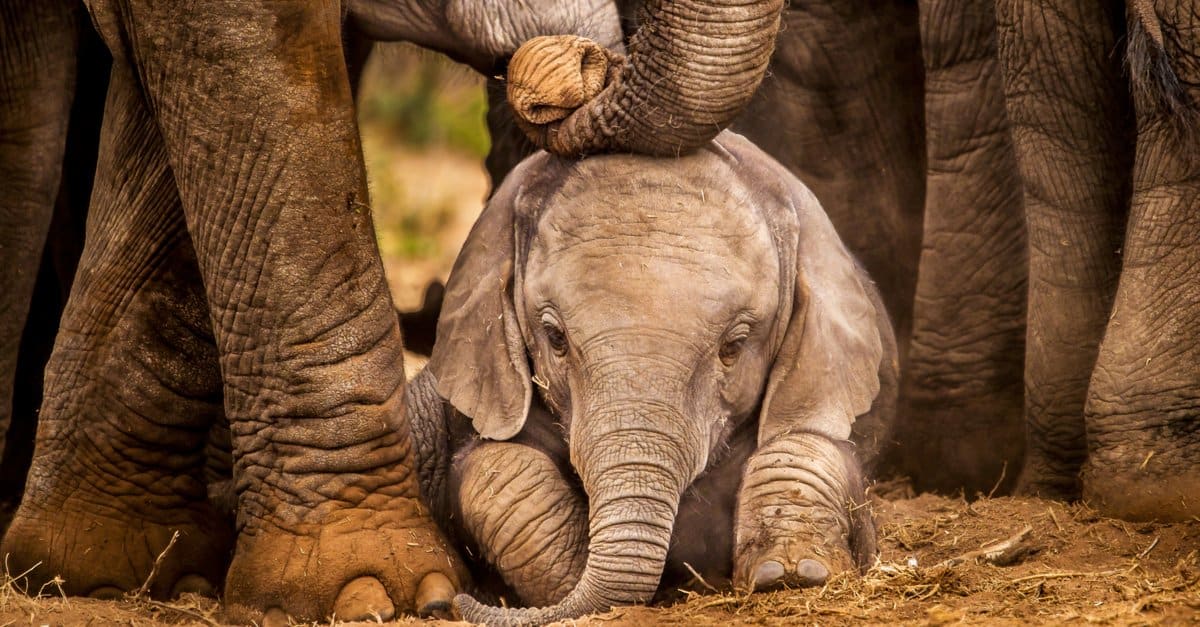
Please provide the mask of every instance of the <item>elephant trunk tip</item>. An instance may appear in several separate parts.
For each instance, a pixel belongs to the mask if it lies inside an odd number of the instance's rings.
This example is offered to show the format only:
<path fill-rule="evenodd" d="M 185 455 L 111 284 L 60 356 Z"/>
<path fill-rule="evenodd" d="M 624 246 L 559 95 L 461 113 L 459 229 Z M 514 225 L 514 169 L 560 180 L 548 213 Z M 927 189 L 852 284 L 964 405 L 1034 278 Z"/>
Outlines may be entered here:
<path fill-rule="evenodd" d="M 610 66 L 620 63 L 620 57 L 591 40 L 576 36 L 543 36 L 529 40 L 519 48 L 510 61 L 508 67 L 507 96 L 519 120 L 531 125 L 544 125 L 559 121 L 598 95 L 606 85 Z"/>
<path fill-rule="evenodd" d="M 468 594 L 458 594 L 453 601 L 453 608 L 456 615 L 465 621 L 478 624 L 485 624 L 491 627 L 512 627 L 535 626 L 578 617 L 589 612 L 588 608 L 579 607 L 568 597 L 564 602 L 554 606 L 542 608 L 507 608 L 485 605 Z"/>
<path fill-rule="evenodd" d="M 579 156 L 577 147 L 567 147 L 553 140 L 564 120 L 593 100 L 616 79 L 616 73 L 624 65 L 624 57 L 588 39 L 576 36 L 543 36 L 529 40 L 518 49 L 508 64 L 506 95 L 518 125 L 535 145 L 565 157 Z"/>

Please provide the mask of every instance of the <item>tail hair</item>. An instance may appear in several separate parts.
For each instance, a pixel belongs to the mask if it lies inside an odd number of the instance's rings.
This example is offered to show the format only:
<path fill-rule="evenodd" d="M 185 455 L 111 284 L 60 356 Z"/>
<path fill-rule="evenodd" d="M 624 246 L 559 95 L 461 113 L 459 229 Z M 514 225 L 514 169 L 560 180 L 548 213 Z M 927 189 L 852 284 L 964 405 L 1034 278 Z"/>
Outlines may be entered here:
<path fill-rule="evenodd" d="M 1172 66 L 1166 48 L 1166 39 L 1171 33 L 1164 30 L 1154 10 L 1151 0 L 1129 0 L 1130 7 L 1127 32 L 1126 62 L 1135 97 L 1138 102 L 1147 103 L 1158 108 L 1181 131 L 1191 135 L 1200 129 L 1200 108 Z"/>

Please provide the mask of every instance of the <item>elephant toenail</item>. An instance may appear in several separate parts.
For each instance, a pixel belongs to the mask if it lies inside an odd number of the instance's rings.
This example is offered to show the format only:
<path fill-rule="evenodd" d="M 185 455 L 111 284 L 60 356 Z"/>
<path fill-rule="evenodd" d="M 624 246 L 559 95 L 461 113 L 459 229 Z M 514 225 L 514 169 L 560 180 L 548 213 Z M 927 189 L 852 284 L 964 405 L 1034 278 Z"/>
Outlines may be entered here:
<path fill-rule="evenodd" d="M 180 578 L 175 584 L 172 590 L 171 597 L 174 598 L 186 593 L 195 594 L 208 597 L 212 597 L 216 596 L 216 591 L 214 586 L 205 578 L 199 575 L 193 574 L 189 574 Z"/>
<path fill-rule="evenodd" d="M 759 565 L 755 571 L 754 582 L 754 590 L 761 590 L 769 587 L 775 584 L 784 576 L 785 572 L 784 566 L 780 562 L 773 560 L 769 560 Z"/>
<path fill-rule="evenodd" d="M 126 591 L 111 585 L 103 585 L 92 590 L 86 595 L 90 598 L 104 600 L 118 600 L 124 598 Z"/>
<path fill-rule="evenodd" d="M 333 608 L 336 618 L 347 621 L 376 620 L 389 621 L 395 617 L 395 607 L 382 583 L 377 578 L 370 576 L 361 576 L 346 584 L 338 595 Z"/>
<path fill-rule="evenodd" d="M 813 587 L 823 585 L 829 577 L 829 571 L 825 566 L 816 560 L 808 559 L 802 559 L 797 565 L 797 583 L 802 586 L 807 587 Z"/>
<path fill-rule="evenodd" d="M 451 608 L 451 602 L 456 593 L 455 587 L 443 573 L 434 572 L 426 575 L 418 586 L 415 606 L 420 617 L 441 616 L 449 616 Z"/>
<path fill-rule="evenodd" d="M 261 627 L 287 627 L 291 624 L 287 613 L 278 607 L 272 607 L 267 609 L 260 624 Z"/>

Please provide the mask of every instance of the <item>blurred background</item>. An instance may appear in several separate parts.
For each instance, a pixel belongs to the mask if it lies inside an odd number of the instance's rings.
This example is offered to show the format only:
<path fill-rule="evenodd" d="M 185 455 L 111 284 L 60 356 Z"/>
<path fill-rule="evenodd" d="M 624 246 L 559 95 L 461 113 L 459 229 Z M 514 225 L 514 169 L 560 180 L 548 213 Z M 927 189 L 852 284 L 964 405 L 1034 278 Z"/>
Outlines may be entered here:
<path fill-rule="evenodd" d="M 419 309 L 424 288 L 434 277 L 445 281 L 457 254 L 488 193 L 489 182 L 483 162 L 490 144 L 485 122 L 487 105 L 483 77 L 441 56 L 407 44 L 376 44 L 363 76 L 358 109 L 377 237 L 395 302 L 402 311 Z"/>

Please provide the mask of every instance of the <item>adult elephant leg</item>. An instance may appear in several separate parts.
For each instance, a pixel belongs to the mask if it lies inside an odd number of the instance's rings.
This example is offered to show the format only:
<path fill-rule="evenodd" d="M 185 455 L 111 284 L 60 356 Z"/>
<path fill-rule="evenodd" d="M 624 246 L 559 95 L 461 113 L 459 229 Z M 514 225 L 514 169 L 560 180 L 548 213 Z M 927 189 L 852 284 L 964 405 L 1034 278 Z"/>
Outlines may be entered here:
<path fill-rule="evenodd" d="M 3 455 L 0 459 L 0 497 L 18 503 L 23 491 L 33 452 L 38 412 L 42 401 L 45 370 L 82 251 L 87 211 L 91 196 L 111 60 L 106 48 L 92 27 L 85 9 L 80 5 L 74 12 L 80 35 L 76 57 L 75 83 L 58 192 L 20 345 L 13 388 L 12 419 L 4 441 Z"/>
<path fill-rule="evenodd" d="M 1100 348 L 1086 406 L 1088 456 L 1082 472 L 1084 497 L 1108 515 L 1134 519 L 1186 520 L 1200 514 L 1200 334 L 1200 251 L 1200 140 L 1181 115 L 1193 115 L 1200 102 L 1200 10 L 1191 2 L 1142 2 L 1142 14 L 1131 11 L 1129 29 L 1131 67 L 1139 84 L 1135 101 L 1137 130 L 1131 210 L 1125 241 L 1124 263 L 1109 325 Z M 1156 54 L 1165 54 L 1166 69 L 1138 56 Z M 1171 95 L 1186 108 L 1173 111 L 1162 100 Z M 1164 71 L 1178 75 L 1174 81 L 1159 73 Z M 1154 28 L 1173 36 L 1155 36 Z M 1145 21 L 1160 18 L 1162 25 Z"/>
<path fill-rule="evenodd" d="M 926 0 L 920 4 L 925 73 L 925 114 L 928 163 L 923 242 L 913 313 L 913 331 L 907 368 L 902 373 L 898 458 L 919 489 L 976 492 L 1012 486 L 1022 458 L 1022 370 L 1025 324 L 1026 263 L 1024 222 L 1017 174 L 996 57 L 994 12 L 991 0 Z"/>
<path fill-rule="evenodd" d="M 19 346 L 58 189 L 75 78 L 78 9 L 65 0 L 30 3 L 19 0 L 1 0 L 0 5 L 0 267 L 5 268 L 0 273 L 0 452 L 10 423 Z"/>
<path fill-rule="evenodd" d="M 219 369 L 197 267 L 162 143 L 127 67 L 119 67 L 109 91 L 96 185 L 79 279 L 74 283 L 48 370 L 35 454 L 24 497 L 1 547 L 15 573 L 31 569 L 32 587 L 60 575 L 67 593 L 117 597 L 146 583 L 160 553 L 166 554 L 149 588 L 154 596 L 167 597 L 183 591 L 214 592 L 220 584 L 232 542 L 232 530 L 209 505 L 203 472 L 206 431 L 221 410 Z M 167 551 L 176 531 L 179 541 Z"/>
<path fill-rule="evenodd" d="M 226 582 L 227 611 L 235 622 L 270 620 L 385 617 L 413 608 L 421 590 L 452 588 L 461 580 L 457 560 L 421 504 L 409 429 L 403 413 L 404 376 L 399 328 L 374 237 L 350 88 L 340 42 L 341 4 L 331 1 L 157 3 L 146 0 L 96 0 L 90 7 L 110 47 L 130 58 L 162 132 L 203 277 L 224 383 L 225 412 L 230 421 L 238 505 L 237 544 Z"/>
<path fill-rule="evenodd" d="M 588 508 L 583 494 L 566 480 L 558 466 L 543 452 L 522 444 L 503 442 L 485 442 L 470 450 L 456 465 L 457 500 L 463 527 L 485 557 L 527 605 L 541 607 L 561 601 L 578 583 L 587 558 L 588 538 Z"/>
<path fill-rule="evenodd" d="M 1029 277 L 1025 396 L 1027 452 L 1019 489 L 1052 497 L 1075 498 L 1080 494 L 1078 472 L 1085 455 L 1083 409 L 1100 339 L 1104 332 L 1121 262 L 1120 251 L 1129 192 L 1129 172 L 1132 156 L 1131 111 L 1119 56 L 1113 53 L 1122 34 L 1120 9 L 1087 0 L 1045 0 L 1038 2 L 1003 0 L 997 3 L 1000 58 L 1023 190 L 1029 240 Z"/>
<path fill-rule="evenodd" d="M 921 237 L 925 171 L 920 83 L 922 72 L 916 7 L 906 2 L 873 3 L 869 10 L 864 4 L 815 0 L 793 0 L 783 15 L 784 21 L 767 76 L 746 110 L 732 126 L 792 171 L 815 193 L 845 243 L 877 283 L 892 321 L 901 354 L 901 372 L 907 354 Z"/>

